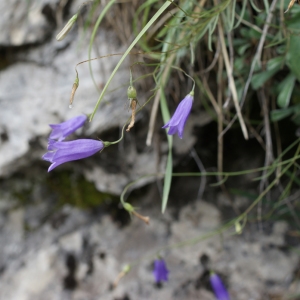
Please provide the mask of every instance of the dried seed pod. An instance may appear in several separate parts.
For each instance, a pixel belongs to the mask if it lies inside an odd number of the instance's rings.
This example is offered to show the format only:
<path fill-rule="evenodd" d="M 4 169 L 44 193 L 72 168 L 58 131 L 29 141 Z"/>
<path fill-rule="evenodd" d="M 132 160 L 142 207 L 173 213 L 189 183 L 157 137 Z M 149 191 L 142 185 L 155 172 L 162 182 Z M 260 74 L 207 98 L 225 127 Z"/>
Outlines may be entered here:
<path fill-rule="evenodd" d="M 137 93 L 135 88 L 131 84 L 128 88 L 127 93 L 128 98 L 130 101 L 130 107 L 132 112 L 131 119 L 130 123 L 127 128 L 126 131 L 129 132 L 132 127 L 133 127 L 135 122 L 135 118 L 137 102 Z M 132 82 L 132 79 L 131 80 Z"/>
<path fill-rule="evenodd" d="M 126 130 L 128 133 L 133 126 L 134 126 L 135 120 L 135 115 L 136 111 L 137 101 L 136 99 L 130 99 L 130 107 L 132 111 L 131 120 Z"/>
<path fill-rule="evenodd" d="M 70 98 L 70 103 L 69 107 L 72 108 L 73 101 L 74 99 L 75 93 L 79 85 L 79 81 L 78 74 L 77 74 L 76 78 L 73 84 Z"/>
<path fill-rule="evenodd" d="M 288 12 L 293 6 L 297 0 L 291 0 L 286 11 L 284 13 Z M 298 3 L 300 3 L 299 0 L 298 1 Z"/>

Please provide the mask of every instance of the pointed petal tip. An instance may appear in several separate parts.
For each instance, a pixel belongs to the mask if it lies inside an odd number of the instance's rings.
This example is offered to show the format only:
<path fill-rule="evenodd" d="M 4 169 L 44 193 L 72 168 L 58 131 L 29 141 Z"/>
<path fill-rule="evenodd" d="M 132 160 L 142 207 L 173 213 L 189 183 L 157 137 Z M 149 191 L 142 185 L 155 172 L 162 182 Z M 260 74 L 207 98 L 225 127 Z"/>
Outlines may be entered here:
<path fill-rule="evenodd" d="M 54 169 L 54 168 L 58 166 L 56 162 L 52 163 L 48 169 L 48 173 Z"/>

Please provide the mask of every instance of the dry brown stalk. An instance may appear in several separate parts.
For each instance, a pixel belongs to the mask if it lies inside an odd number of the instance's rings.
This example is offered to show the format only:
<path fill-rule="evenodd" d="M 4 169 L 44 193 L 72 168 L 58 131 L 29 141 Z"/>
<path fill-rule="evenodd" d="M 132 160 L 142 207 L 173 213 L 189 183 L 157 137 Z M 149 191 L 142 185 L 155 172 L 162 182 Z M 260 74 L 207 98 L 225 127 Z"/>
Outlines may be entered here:
<path fill-rule="evenodd" d="M 134 126 L 135 120 L 136 108 L 137 104 L 137 100 L 135 99 L 131 99 L 130 106 L 130 107 L 132 111 L 131 119 L 130 123 L 127 128 L 126 130 L 128 133 L 133 126 Z"/>

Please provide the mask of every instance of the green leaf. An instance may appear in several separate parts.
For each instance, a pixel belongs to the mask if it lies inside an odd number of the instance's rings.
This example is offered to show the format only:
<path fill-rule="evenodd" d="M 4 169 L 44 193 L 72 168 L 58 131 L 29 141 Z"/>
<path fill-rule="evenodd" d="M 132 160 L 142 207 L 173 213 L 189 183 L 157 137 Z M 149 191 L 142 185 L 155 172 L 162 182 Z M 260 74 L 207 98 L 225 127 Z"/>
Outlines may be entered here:
<path fill-rule="evenodd" d="M 285 118 L 293 113 L 294 111 L 293 107 L 289 107 L 291 108 L 284 108 L 271 111 L 270 115 L 272 123 L 273 122 L 275 122 Z"/>
<path fill-rule="evenodd" d="M 163 194 L 162 201 L 162 213 L 164 213 L 167 206 L 168 199 L 171 186 L 172 176 L 173 167 L 172 156 L 172 152 L 173 138 L 172 136 L 167 134 L 167 135 L 169 150 L 168 154 L 167 163 L 164 180 Z M 167 103 L 163 89 L 161 87 L 160 92 L 161 97 L 160 102 L 163 120 L 165 124 L 169 121 L 170 117 L 169 109 L 168 108 Z M 167 129 L 166 132 L 167 133 Z"/>
<path fill-rule="evenodd" d="M 290 38 L 288 51 L 286 56 L 286 60 L 287 64 L 290 69 L 294 74 L 297 78 L 299 81 L 300 79 L 300 68 L 299 64 L 300 58 L 300 37 L 295 35 L 291 35 Z"/>
<path fill-rule="evenodd" d="M 284 58 L 283 56 L 279 56 L 277 57 L 272 59 L 268 61 L 267 66 L 267 70 L 260 73 L 254 75 L 251 82 L 252 88 L 256 90 L 257 89 L 264 85 L 266 81 L 270 79 L 271 77 L 277 73 L 282 66 Z"/>
<path fill-rule="evenodd" d="M 280 108 L 284 108 L 288 107 L 292 93 L 292 92 L 294 88 L 296 78 L 295 77 L 291 72 L 286 78 L 279 86 L 279 90 L 280 92 L 277 99 L 277 103 Z"/>
<path fill-rule="evenodd" d="M 244 54 L 247 49 L 251 47 L 251 44 L 249 43 L 247 43 L 241 46 L 237 49 L 238 54 L 241 56 Z"/>
<path fill-rule="evenodd" d="M 288 47 L 286 57 L 286 62 L 291 71 L 292 71 L 297 78 L 299 81 L 300 79 L 300 69 L 299 65 L 300 57 L 300 36 L 299 38 L 300 30 L 300 21 L 299 23 L 300 13 L 296 13 L 291 19 L 286 22 L 287 27 L 290 32 Z"/>
<path fill-rule="evenodd" d="M 267 70 L 271 70 L 280 68 L 283 64 L 284 60 L 284 56 L 277 56 L 277 57 L 270 59 L 267 63 Z"/>
<path fill-rule="evenodd" d="M 255 91 L 256 90 L 264 85 L 266 81 L 270 79 L 279 69 L 280 68 L 266 71 L 253 75 L 251 82 L 252 87 Z"/>

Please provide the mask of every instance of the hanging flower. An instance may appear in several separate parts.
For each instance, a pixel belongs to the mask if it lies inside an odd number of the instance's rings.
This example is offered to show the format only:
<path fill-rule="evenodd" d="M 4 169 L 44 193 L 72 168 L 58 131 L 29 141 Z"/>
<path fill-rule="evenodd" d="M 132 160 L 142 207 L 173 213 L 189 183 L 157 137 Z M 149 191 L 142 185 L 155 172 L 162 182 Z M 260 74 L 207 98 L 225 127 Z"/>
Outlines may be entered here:
<path fill-rule="evenodd" d="M 218 300 L 230 300 L 229 294 L 228 293 L 225 287 L 222 282 L 221 278 L 215 273 L 212 272 L 210 276 L 210 282 L 216 296 Z"/>
<path fill-rule="evenodd" d="M 74 117 L 66 121 L 59 124 L 52 124 L 48 125 L 52 128 L 52 131 L 50 135 L 50 139 L 55 140 L 62 141 L 69 135 L 75 131 L 79 128 L 83 126 L 87 119 L 88 118 L 84 115 L 79 115 L 81 116 Z"/>
<path fill-rule="evenodd" d="M 193 98 L 194 92 L 192 92 L 186 96 L 179 104 L 174 114 L 167 124 L 165 124 L 162 128 L 169 128 L 168 134 L 171 135 L 178 133 L 178 135 L 182 140 L 184 127 L 191 110 L 193 102 L 194 96 Z"/>
<path fill-rule="evenodd" d="M 91 156 L 96 153 L 100 151 L 105 147 L 105 143 L 101 141 L 89 139 L 80 139 L 72 141 L 68 141 L 62 142 L 49 139 L 48 148 L 48 152 L 41 158 L 52 163 L 47 171 L 49 172 L 58 166 L 66 162 L 85 158 Z"/>
<path fill-rule="evenodd" d="M 154 262 L 154 268 L 153 273 L 156 283 L 158 283 L 162 281 L 168 281 L 168 274 L 169 272 L 166 266 L 166 264 L 164 260 L 162 259 L 156 259 Z"/>

